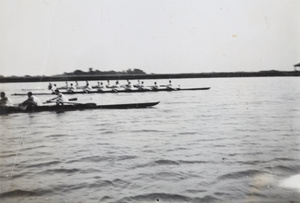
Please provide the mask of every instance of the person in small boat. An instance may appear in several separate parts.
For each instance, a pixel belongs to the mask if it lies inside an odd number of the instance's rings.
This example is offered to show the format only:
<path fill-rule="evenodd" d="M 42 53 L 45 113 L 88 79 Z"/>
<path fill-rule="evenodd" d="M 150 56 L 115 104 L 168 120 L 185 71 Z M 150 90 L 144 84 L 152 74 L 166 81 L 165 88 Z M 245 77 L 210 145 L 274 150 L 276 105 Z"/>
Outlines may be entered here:
<path fill-rule="evenodd" d="M 73 84 L 72 82 L 67 90 L 67 92 L 72 92 L 73 93 L 76 89 L 75 85 L 74 87 Z"/>
<path fill-rule="evenodd" d="M 47 100 L 48 103 L 54 100 L 56 100 L 56 105 L 64 105 L 64 102 L 68 102 L 68 98 L 64 95 L 57 89 L 56 88 L 55 93 L 57 96 L 51 99 Z"/>
<path fill-rule="evenodd" d="M 11 100 L 6 96 L 5 92 L 1 92 L 0 106 L 13 106 L 13 104 Z"/>
<path fill-rule="evenodd" d="M 23 102 L 20 104 L 18 105 L 20 106 L 24 106 L 31 107 L 38 106 L 42 105 L 42 103 L 38 97 L 34 96 L 32 92 L 29 92 L 27 93 L 28 99 Z"/>

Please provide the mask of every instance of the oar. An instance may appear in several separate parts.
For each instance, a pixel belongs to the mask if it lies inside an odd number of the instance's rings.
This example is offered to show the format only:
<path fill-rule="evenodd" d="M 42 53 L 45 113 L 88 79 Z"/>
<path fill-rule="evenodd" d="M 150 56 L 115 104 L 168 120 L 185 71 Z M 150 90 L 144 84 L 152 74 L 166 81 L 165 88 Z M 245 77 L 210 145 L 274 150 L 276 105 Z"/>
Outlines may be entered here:
<path fill-rule="evenodd" d="M 75 105 L 82 106 L 95 107 L 98 105 L 95 103 L 84 103 L 70 102 L 63 102 L 63 103 Z"/>
<path fill-rule="evenodd" d="M 85 103 L 71 102 L 61 102 L 64 104 L 69 104 L 81 106 L 94 107 L 98 105 L 95 103 Z M 56 103 L 56 101 L 51 101 L 47 102 L 43 102 L 43 104 L 52 103 Z"/>
<path fill-rule="evenodd" d="M 79 99 L 77 98 L 72 98 L 68 99 L 68 101 L 77 101 Z M 51 102 L 43 102 L 43 104 L 49 103 Z"/>

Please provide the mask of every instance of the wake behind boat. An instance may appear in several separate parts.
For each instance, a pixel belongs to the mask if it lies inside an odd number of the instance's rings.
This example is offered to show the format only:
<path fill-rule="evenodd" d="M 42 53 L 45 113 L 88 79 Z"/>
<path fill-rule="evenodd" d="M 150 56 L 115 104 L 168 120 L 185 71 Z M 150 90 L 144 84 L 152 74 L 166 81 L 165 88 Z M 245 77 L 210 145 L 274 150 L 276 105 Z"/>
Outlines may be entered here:
<path fill-rule="evenodd" d="M 32 106 L 28 107 L 25 109 L 20 108 L 16 106 L 0 106 L 0 115 L 14 113 L 31 113 L 36 112 L 53 111 L 57 111 L 61 112 L 66 111 L 83 110 L 88 109 L 130 109 L 145 108 L 152 107 L 158 104 L 159 102 L 160 101 L 156 102 L 135 103 L 118 104 L 114 104 L 98 105 L 95 103 L 75 103 L 63 105 L 52 105 Z"/>

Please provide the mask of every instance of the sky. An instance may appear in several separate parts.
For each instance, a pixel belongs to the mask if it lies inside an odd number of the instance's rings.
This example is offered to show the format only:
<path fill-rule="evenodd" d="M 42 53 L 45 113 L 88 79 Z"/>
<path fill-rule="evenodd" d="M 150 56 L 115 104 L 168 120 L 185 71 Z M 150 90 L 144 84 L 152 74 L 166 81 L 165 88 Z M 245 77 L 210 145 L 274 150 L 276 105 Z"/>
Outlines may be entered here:
<path fill-rule="evenodd" d="M 129 69 L 140 69 L 148 73 L 191 73 L 278 70 L 290 71 L 294 69 L 293 65 L 300 62 L 300 1 L 296 0 L 174 0 L 25 0 L 0 0 L 0 75 L 8 76 L 37 75 L 51 75 L 78 70 L 87 71 L 91 68 L 103 71 L 115 70 L 122 71 Z"/>

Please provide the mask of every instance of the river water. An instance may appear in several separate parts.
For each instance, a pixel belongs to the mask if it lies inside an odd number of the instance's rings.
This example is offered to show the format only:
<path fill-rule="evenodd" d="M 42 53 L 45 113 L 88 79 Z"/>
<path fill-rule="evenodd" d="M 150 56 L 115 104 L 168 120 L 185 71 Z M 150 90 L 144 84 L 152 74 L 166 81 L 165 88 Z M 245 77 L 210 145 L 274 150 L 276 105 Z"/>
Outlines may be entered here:
<path fill-rule="evenodd" d="M 145 109 L 109 110 L 88 110 L 59 113 L 53 112 L 44 112 L 28 114 L 20 113 L 0 116 L 0 202 L 7 202 L 294 202 L 300 201 L 300 80 L 296 77 L 273 77 L 271 78 L 222 78 L 200 79 L 180 79 L 172 81 L 174 86 L 189 87 L 212 87 L 205 91 L 192 91 L 71 95 L 78 97 L 78 101 L 91 101 L 100 104 L 160 101 L 160 105 Z M 7 93 L 20 93 L 22 88 L 46 88 L 48 83 L 21 83 L 15 84 L 7 83 L 0 86 Z M 26 96 L 10 96 L 15 103 L 25 100 Z M 41 101 L 45 101 L 52 96 L 40 96 Z M 168 80 L 158 80 L 161 85 Z M 154 81 L 145 81 L 147 85 Z"/>

